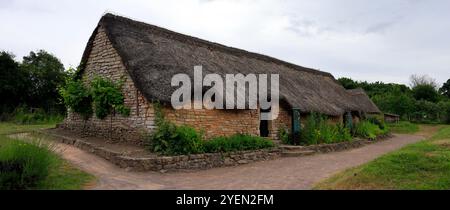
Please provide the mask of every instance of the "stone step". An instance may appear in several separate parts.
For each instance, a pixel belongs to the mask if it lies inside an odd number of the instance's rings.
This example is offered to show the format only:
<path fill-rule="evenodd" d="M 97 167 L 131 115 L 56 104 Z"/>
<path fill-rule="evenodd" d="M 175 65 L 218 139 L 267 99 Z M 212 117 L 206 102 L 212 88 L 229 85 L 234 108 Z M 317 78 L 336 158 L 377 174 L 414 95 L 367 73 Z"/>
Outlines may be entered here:
<path fill-rule="evenodd" d="M 304 150 L 302 151 L 284 151 L 280 154 L 284 157 L 298 157 L 311 155 L 315 153 L 315 151 L 311 150 Z"/>
<path fill-rule="evenodd" d="M 281 144 L 280 149 L 282 149 L 282 151 L 302 151 L 306 150 L 305 147 L 301 146 L 284 145 L 283 144 L 282 146 Z"/>

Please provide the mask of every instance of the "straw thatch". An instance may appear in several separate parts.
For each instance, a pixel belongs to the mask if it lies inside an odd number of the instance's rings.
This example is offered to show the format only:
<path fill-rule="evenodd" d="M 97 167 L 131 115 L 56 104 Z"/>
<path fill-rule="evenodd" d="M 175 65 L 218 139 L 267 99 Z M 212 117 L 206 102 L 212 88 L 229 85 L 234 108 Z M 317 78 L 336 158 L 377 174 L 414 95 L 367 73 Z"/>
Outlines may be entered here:
<path fill-rule="evenodd" d="M 106 14 L 102 17 L 87 46 L 83 56 L 82 63 L 88 60 L 94 37 L 99 27 L 104 27 L 109 38 L 121 57 L 128 71 L 138 88 L 149 101 L 157 100 L 163 102 L 170 102 L 171 95 L 176 88 L 170 86 L 172 76 L 178 73 L 184 73 L 192 76 L 194 66 L 202 64 L 204 74 L 210 73 L 225 74 L 280 74 L 280 99 L 286 101 L 292 108 L 298 108 L 305 113 L 313 111 L 335 116 L 340 115 L 346 111 L 358 110 L 357 106 L 346 91 L 335 79 L 332 75 L 328 73 L 291 64 L 271 57 L 221 45 L 171 31 L 166 29 L 110 14 Z"/>
<path fill-rule="evenodd" d="M 378 114 L 382 112 L 379 109 L 373 102 L 362 88 L 356 88 L 358 89 L 347 90 L 352 96 L 352 98 L 354 101 L 358 106 L 360 111 L 370 114 Z"/>

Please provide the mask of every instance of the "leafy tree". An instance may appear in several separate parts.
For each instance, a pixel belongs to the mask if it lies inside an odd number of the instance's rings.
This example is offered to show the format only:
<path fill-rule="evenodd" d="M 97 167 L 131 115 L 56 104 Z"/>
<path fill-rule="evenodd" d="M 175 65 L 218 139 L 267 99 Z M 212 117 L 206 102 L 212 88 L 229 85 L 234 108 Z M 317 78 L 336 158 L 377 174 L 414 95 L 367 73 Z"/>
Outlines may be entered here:
<path fill-rule="evenodd" d="M 0 95 L 1 101 L 0 108 L 0 113 L 5 112 L 11 112 L 13 108 L 17 106 L 26 98 L 29 79 L 27 74 L 19 68 L 19 63 L 14 60 L 14 55 L 10 53 L 2 51 L 0 54 Z"/>
<path fill-rule="evenodd" d="M 78 113 L 86 120 L 93 114 L 92 105 L 92 97 L 89 91 L 85 86 L 81 80 L 75 80 L 71 79 L 67 81 L 65 86 L 60 88 L 60 93 L 66 106 L 72 110 L 73 112 Z"/>
<path fill-rule="evenodd" d="M 93 100 L 93 105 L 95 113 L 98 118 L 103 119 L 109 114 L 113 114 L 117 111 L 119 113 L 123 115 L 129 115 L 130 110 L 124 106 L 124 97 L 121 91 L 122 84 L 116 84 L 110 80 L 99 77 L 95 77 L 91 83 L 91 88 Z"/>
<path fill-rule="evenodd" d="M 359 87 L 358 82 L 355 81 L 349 78 L 343 77 L 341 78 L 339 78 L 338 81 L 345 89 L 354 89 Z"/>
<path fill-rule="evenodd" d="M 439 90 L 440 93 L 445 96 L 449 98 L 450 98 L 450 79 L 448 79 Z"/>
<path fill-rule="evenodd" d="M 432 102 L 437 102 L 439 99 L 439 95 L 435 88 L 432 85 L 428 84 L 418 84 L 420 85 L 416 85 L 412 90 L 412 93 L 415 99 L 418 100 L 424 100 Z"/>
<path fill-rule="evenodd" d="M 428 123 L 433 122 L 439 121 L 440 116 L 439 115 L 440 111 L 440 107 L 435 103 L 429 101 L 423 100 L 416 101 L 415 110 L 413 113 L 415 121 Z"/>
<path fill-rule="evenodd" d="M 384 94 L 378 94 L 372 97 L 372 99 L 377 106 L 384 112 L 398 114 L 404 118 L 408 118 L 410 113 L 414 111 L 415 106 L 415 102 L 414 98 L 410 95 L 401 91 L 400 89 L 396 89 L 396 90 L 391 91 Z"/>
<path fill-rule="evenodd" d="M 36 53 L 32 51 L 28 56 L 23 57 L 23 61 L 20 68 L 29 75 L 30 83 L 28 93 L 28 97 L 26 101 L 29 106 L 38 107 L 42 107 L 48 111 L 55 107 L 59 108 L 64 107 L 60 104 L 61 98 L 58 91 L 58 87 L 62 86 L 65 82 L 66 74 L 63 64 L 53 55 L 43 50 L 41 50 Z"/>

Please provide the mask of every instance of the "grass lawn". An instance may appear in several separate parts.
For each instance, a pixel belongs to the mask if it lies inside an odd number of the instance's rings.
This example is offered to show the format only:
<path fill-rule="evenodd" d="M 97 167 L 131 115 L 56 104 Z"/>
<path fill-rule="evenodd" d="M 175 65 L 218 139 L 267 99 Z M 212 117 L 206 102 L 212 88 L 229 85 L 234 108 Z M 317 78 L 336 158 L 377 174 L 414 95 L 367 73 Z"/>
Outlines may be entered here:
<path fill-rule="evenodd" d="M 314 189 L 450 189 L 450 126 L 446 125 L 441 127 L 434 135 L 424 141 L 409 145 L 397 151 L 385 155 L 375 160 L 361 166 L 344 171 L 316 185 Z"/>
<path fill-rule="evenodd" d="M 402 122 L 388 124 L 388 126 L 393 133 L 410 134 L 415 133 L 419 131 L 419 125 L 404 121 L 400 121 Z"/>
<path fill-rule="evenodd" d="M 72 166 L 66 161 L 56 154 L 51 154 L 54 155 L 54 160 L 50 168 L 49 174 L 47 178 L 41 182 L 35 187 L 32 189 L 59 189 L 63 190 L 82 189 L 86 186 L 94 181 L 96 179 L 91 175 L 86 173 Z M 56 126 L 53 124 L 31 125 L 18 125 L 10 123 L 0 123 L 0 149 L 10 143 L 14 141 L 19 141 L 10 138 L 6 135 L 22 132 L 27 132 L 32 131 L 38 129 L 46 128 L 50 128 Z"/>

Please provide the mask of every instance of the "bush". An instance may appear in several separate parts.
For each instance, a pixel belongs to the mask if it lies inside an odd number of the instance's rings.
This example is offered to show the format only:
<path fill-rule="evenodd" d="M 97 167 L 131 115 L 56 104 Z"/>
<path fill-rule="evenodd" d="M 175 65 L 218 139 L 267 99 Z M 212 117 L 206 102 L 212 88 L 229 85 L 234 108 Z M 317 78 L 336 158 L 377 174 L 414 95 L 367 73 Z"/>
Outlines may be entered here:
<path fill-rule="evenodd" d="M 25 106 L 20 106 L 12 113 L 10 117 L 10 121 L 11 121 L 18 124 L 40 124 L 57 123 L 62 121 L 64 117 L 62 115 L 58 114 L 53 114 L 47 113 L 42 109 L 35 109 L 31 110 Z"/>
<path fill-rule="evenodd" d="M 167 155 L 177 155 L 194 154 L 203 152 L 202 141 L 202 135 L 198 133 L 195 129 L 187 126 L 177 126 L 171 122 L 163 122 L 159 123 L 157 130 L 150 136 L 150 140 L 148 145 L 153 152 L 155 152 Z"/>
<path fill-rule="evenodd" d="M 89 118 L 93 114 L 92 103 L 92 97 L 87 87 L 83 83 L 81 79 L 75 80 L 69 79 L 64 87 L 59 89 L 60 95 L 61 95 L 66 106 L 72 110 L 73 112 L 78 113 L 85 119 Z"/>
<path fill-rule="evenodd" d="M 19 141 L 9 141 L 0 147 L 0 189 L 31 189 L 37 186 L 40 182 L 44 181 L 49 174 L 50 166 L 56 161 L 56 157 L 52 153 L 52 148 L 48 145 L 38 142 L 30 143 L 26 143 Z"/>
<path fill-rule="evenodd" d="M 99 77 L 95 77 L 91 83 L 91 89 L 93 101 L 93 105 L 95 114 L 99 119 L 103 119 L 109 114 L 116 111 L 122 115 L 127 116 L 130 114 L 130 109 L 124 105 L 124 98 L 123 94 L 121 90 L 122 82 L 117 83 L 117 84 L 110 80 Z"/>
<path fill-rule="evenodd" d="M 204 150 L 206 153 L 229 152 L 235 151 L 254 150 L 268 148 L 270 148 L 274 146 L 273 142 L 267 139 L 260 137 L 253 136 L 240 134 L 238 134 L 228 137 L 220 137 L 204 142 Z"/>
<path fill-rule="evenodd" d="M 356 124 L 355 129 L 355 136 L 357 136 L 363 138 L 368 138 L 373 140 L 377 138 L 378 136 L 383 135 L 388 133 L 388 129 L 387 128 L 383 129 L 380 129 L 380 127 L 368 121 L 363 121 Z"/>
<path fill-rule="evenodd" d="M 301 132 L 301 144 L 309 145 L 327 143 L 327 144 L 341 142 L 346 141 L 350 141 L 352 138 L 351 134 L 348 128 L 341 124 L 333 125 L 335 124 L 329 124 L 324 116 L 315 113 L 311 113 L 311 115 L 307 119 Z"/>
<path fill-rule="evenodd" d="M 293 139 L 290 135 L 288 129 L 284 127 L 281 127 L 278 132 L 278 137 L 284 145 L 285 144 L 294 144 Z"/>
<path fill-rule="evenodd" d="M 376 117 L 368 117 L 366 120 L 373 124 L 377 125 L 381 130 L 382 128 L 382 130 L 386 128 L 386 126 L 384 120 L 382 120 Z"/>

